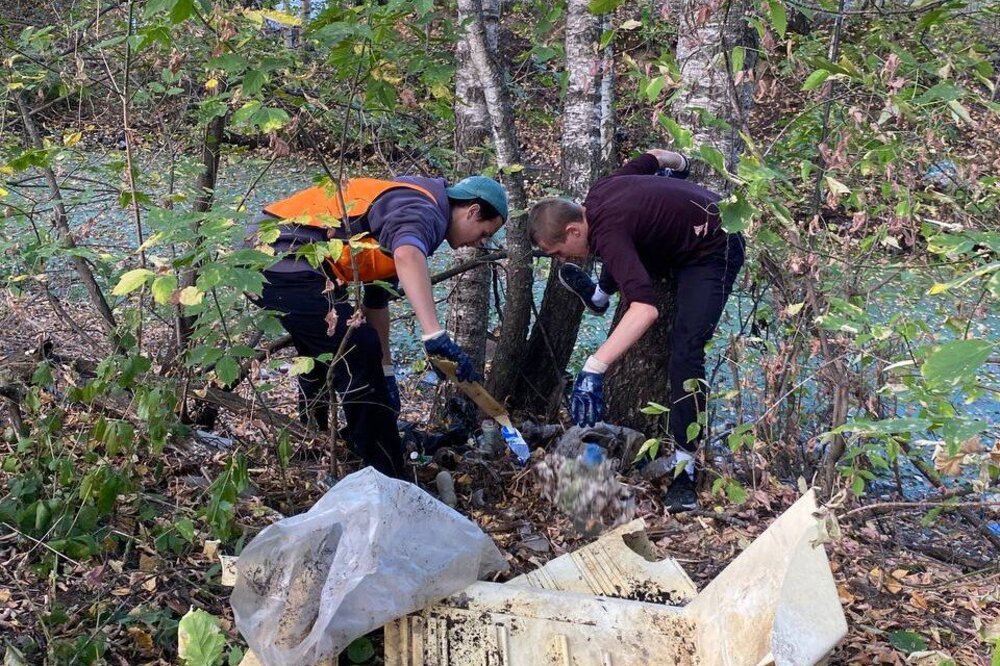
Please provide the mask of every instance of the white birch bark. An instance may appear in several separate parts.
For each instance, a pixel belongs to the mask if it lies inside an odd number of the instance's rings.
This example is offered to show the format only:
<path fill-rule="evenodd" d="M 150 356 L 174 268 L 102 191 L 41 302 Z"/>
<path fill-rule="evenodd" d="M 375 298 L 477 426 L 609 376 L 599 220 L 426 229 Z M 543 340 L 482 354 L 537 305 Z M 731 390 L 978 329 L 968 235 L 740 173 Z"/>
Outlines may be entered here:
<path fill-rule="evenodd" d="M 730 72 L 731 56 L 734 46 L 747 46 L 749 35 L 744 17 L 745 0 L 682 0 L 680 4 L 679 33 L 676 57 L 681 71 L 683 91 L 675 103 L 674 110 L 677 121 L 692 131 L 695 146 L 712 146 L 724 156 L 727 170 L 734 173 L 742 145 L 738 132 L 745 126 L 751 100 L 749 82 L 740 74 Z M 695 176 L 700 183 L 722 194 L 728 191 L 728 181 L 722 176 L 702 166 L 695 165 Z M 728 130 L 702 123 L 699 118 L 702 109 L 730 124 Z M 744 70 L 753 66 L 753 51 L 745 48 Z"/>
<path fill-rule="evenodd" d="M 456 179 L 481 172 L 487 163 L 484 145 L 491 137 L 490 119 L 478 73 L 470 55 L 470 47 L 467 39 L 460 39 L 456 46 L 456 96 L 454 108 L 455 122 Z M 491 269 L 486 265 L 461 274 L 447 298 L 449 306 L 446 326 L 458 344 L 469 353 L 478 372 L 483 373 L 486 357 L 486 344 L 489 320 Z M 451 384 L 444 384 L 442 388 L 435 413 L 457 418 L 470 427 L 475 423 L 476 406 Z M 484 0 L 483 4 L 486 41 L 491 53 L 496 54 L 499 11 L 499 0 Z M 459 265 L 474 259 L 483 252 L 475 248 L 461 248 L 454 251 L 454 264 Z"/>
<path fill-rule="evenodd" d="M 615 86 L 616 80 L 613 44 L 609 44 L 604 50 L 601 58 L 599 114 L 600 130 L 600 170 L 603 174 L 611 171 L 615 163 L 617 152 L 617 144 L 615 136 L 616 125 L 615 104 Z M 601 23 L 601 33 L 611 29 L 612 21 L 612 14 L 606 14 Z"/>
<path fill-rule="evenodd" d="M 509 255 L 506 264 L 506 298 L 499 341 L 489 379 L 489 387 L 494 396 L 502 400 L 508 396 L 513 387 L 526 344 L 531 312 L 532 292 L 531 248 L 523 215 L 516 215 L 505 224 L 506 244 Z M 464 27 L 470 50 L 470 57 L 479 75 L 489 116 L 497 157 L 497 165 L 503 169 L 520 163 L 520 152 L 509 95 L 500 65 L 489 49 L 480 0 L 458 0 L 460 20 Z M 511 210 L 524 210 L 528 207 L 522 176 L 516 171 L 507 175 L 503 179 L 508 191 Z"/>
<path fill-rule="evenodd" d="M 561 145 L 561 186 L 564 193 L 582 202 L 599 171 L 601 115 L 600 105 L 602 55 L 597 50 L 601 20 L 588 11 L 588 0 L 569 0 L 567 8 L 565 50 L 568 85 L 563 110 L 563 123 Z M 530 407 L 534 412 L 552 416 L 558 409 L 563 391 L 562 381 L 564 370 L 576 343 L 583 307 L 578 297 L 561 285 L 558 279 L 558 262 L 552 259 L 552 268 L 545 290 L 541 307 L 529 340 L 521 385 L 517 393 L 519 406 Z"/>

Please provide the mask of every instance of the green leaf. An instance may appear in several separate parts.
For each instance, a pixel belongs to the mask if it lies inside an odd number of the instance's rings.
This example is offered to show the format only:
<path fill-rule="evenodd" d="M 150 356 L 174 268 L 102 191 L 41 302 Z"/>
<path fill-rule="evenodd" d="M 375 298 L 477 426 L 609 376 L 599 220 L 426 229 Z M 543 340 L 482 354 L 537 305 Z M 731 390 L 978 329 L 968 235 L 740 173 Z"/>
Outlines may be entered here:
<path fill-rule="evenodd" d="M 914 652 L 926 650 L 927 644 L 921 635 L 912 631 L 895 631 L 889 633 L 889 642 L 895 648 L 908 654 Z"/>
<path fill-rule="evenodd" d="M 170 12 L 170 18 L 173 23 L 180 23 L 187 19 L 194 14 L 194 0 L 176 0 L 174 5 Z"/>
<path fill-rule="evenodd" d="M 819 87 L 821 85 L 830 77 L 831 72 L 825 69 L 819 69 L 812 72 L 807 78 L 802 86 L 801 90 L 805 91 L 812 90 Z"/>
<path fill-rule="evenodd" d="M 315 359 L 311 357 L 304 357 L 300 356 L 295 358 L 289 372 L 290 376 L 297 376 L 311 372 L 315 366 Z"/>
<path fill-rule="evenodd" d="M 173 293 L 176 290 L 178 282 L 176 276 L 170 275 L 163 275 L 155 278 L 151 287 L 151 292 L 155 301 L 159 304 L 164 305 L 169 304 Z"/>
<path fill-rule="evenodd" d="M 721 217 L 721 226 L 723 230 L 729 233 L 734 233 L 743 231 L 748 227 L 749 223 L 757 212 L 747 201 L 742 193 L 737 192 L 730 197 L 718 204 Z"/>
<path fill-rule="evenodd" d="M 178 649 L 181 660 L 187 666 L 215 666 L 221 662 L 226 641 L 215 617 L 205 611 L 198 609 L 190 611 L 182 617 L 178 626 Z"/>
<path fill-rule="evenodd" d="M 152 270 L 141 268 L 129 271 L 123 274 L 120 278 L 118 283 L 113 289 L 112 294 L 118 296 L 126 295 L 144 285 L 148 279 L 154 275 Z"/>
<path fill-rule="evenodd" d="M 216 376 L 221 383 L 226 386 L 230 386 L 239 378 L 240 372 L 240 367 L 236 360 L 232 357 L 227 355 L 221 358 L 215 366 L 215 372 Z"/>
<path fill-rule="evenodd" d="M 952 341 L 936 347 L 928 355 L 921 368 L 921 373 L 929 385 L 938 388 L 953 387 L 975 378 L 975 373 L 986 361 L 994 348 L 993 343 L 983 340 L 972 339 Z"/>
<path fill-rule="evenodd" d="M 681 126 L 673 119 L 673 118 L 661 112 L 658 116 L 658 121 L 672 136 L 676 150 L 684 150 L 690 148 L 693 142 L 692 139 L 693 135 L 691 131 Z"/>
<path fill-rule="evenodd" d="M 645 92 L 650 102 L 654 101 L 658 98 L 666 83 L 666 77 L 661 75 L 650 80 L 645 88 Z"/>
<path fill-rule="evenodd" d="M 698 155 L 712 166 L 713 169 L 724 175 L 730 173 L 726 168 L 726 158 L 722 156 L 721 152 L 711 146 L 701 146 L 698 150 Z"/>
<path fill-rule="evenodd" d="M 741 46 L 737 46 L 732 49 L 731 56 L 731 70 L 734 72 L 738 72 L 742 70 L 745 62 L 745 49 Z"/>
<path fill-rule="evenodd" d="M 144 16 L 148 19 L 158 12 L 166 10 L 172 10 L 176 0 L 148 0 L 144 9 Z"/>
<path fill-rule="evenodd" d="M 641 408 L 641 413 L 652 415 L 659 415 L 667 413 L 671 410 L 667 407 L 658 403 L 650 401 L 645 407 Z"/>
<path fill-rule="evenodd" d="M 650 438 L 643 442 L 632 462 L 635 463 L 642 459 L 644 455 L 648 454 L 651 460 L 657 456 L 661 443 L 661 441 L 657 438 Z"/>
<path fill-rule="evenodd" d="M 204 296 L 204 292 L 194 286 L 188 286 L 181 290 L 179 297 L 180 303 L 187 306 L 199 305 L 202 301 Z"/>
<path fill-rule="evenodd" d="M 193 543 L 195 538 L 195 528 L 193 523 L 190 519 L 184 518 L 177 521 L 176 526 L 175 525 L 177 531 L 184 539 L 190 543 Z"/>
<path fill-rule="evenodd" d="M 588 11 L 595 15 L 599 15 L 611 12 L 619 6 L 624 0 L 591 0 L 588 6 Z"/>
<path fill-rule="evenodd" d="M 785 7 L 779 0 L 768 0 L 768 7 L 770 11 L 770 16 L 772 25 L 780 37 L 784 39 L 787 28 L 787 15 Z"/>
<path fill-rule="evenodd" d="M 691 422 L 687 427 L 686 432 L 687 442 L 689 443 L 697 439 L 701 431 L 701 425 L 696 422 Z"/>
<path fill-rule="evenodd" d="M 364 636 L 353 641 L 347 648 L 347 658 L 353 664 L 365 664 L 375 657 L 375 650 L 371 641 Z"/>
<path fill-rule="evenodd" d="M 267 77 L 266 73 L 258 69 L 252 69 L 245 74 L 242 85 L 243 93 L 247 95 L 256 95 L 261 91 L 263 86 L 267 81 Z"/>
<path fill-rule="evenodd" d="M 747 498 L 747 493 L 742 484 L 735 480 L 729 480 L 725 488 L 726 495 L 730 502 L 737 504 L 743 504 Z"/>

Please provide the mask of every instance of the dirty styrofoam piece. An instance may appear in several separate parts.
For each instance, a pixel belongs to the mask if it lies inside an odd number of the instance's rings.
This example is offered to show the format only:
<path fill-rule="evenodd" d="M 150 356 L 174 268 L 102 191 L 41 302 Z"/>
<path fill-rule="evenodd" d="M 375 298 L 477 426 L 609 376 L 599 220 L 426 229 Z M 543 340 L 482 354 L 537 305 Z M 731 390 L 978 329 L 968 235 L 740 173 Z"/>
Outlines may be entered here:
<path fill-rule="evenodd" d="M 540 664 L 565 665 L 674 664 L 697 665 L 694 624 L 682 612 L 671 606 L 595 596 L 590 594 L 512 587 L 508 585 L 478 582 L 424 611 L 385 626 L 386 666 L 437 666 L 446 664 L 524 666 Z"/>
<path fill-rule="evenodd" d="M 657 561 L 655 548 L 646 535 L 644 520 L 637 519 L 609 531 L 599 539 L 577 550 L 554 559 L 538 569 L 512 579 L 505 585 L 582 593 L 615 598 L 673 605 L 681 605 L 691 600 L 697 593 L 696 587 L 682 567 L 672 557 Z"/>
<path fill-rule="evenodd" d="M 826 555 L 821 543 L 822 531 L 813 491 L 809 491 L 786 511 L 699 594 L 684 610 L 697 624 L 703 664 L 721 664 L 768 663 L 768 657 L 778 666 L 816 663 L 828 653 L 847 632 L 846 622 Z"/>
<path fill-rule="evenodd" d="M 636 545 L 634 522 L 617 529 L 580 551 L 581 557 L 562 556 L 538 570 L 503 585 L 478 583 L 418 613 L 386 625 L 385 657 L 387 666 L 476 666 L 545 664 L 578 666 L 699 664 L 707 666 L 806 666 L 817 663 L 845 636 L 847 627 L 821 540 L 823 531 L 817 518 L 814 492 L 810 491 L 781 516 L 685 608 L 594 595 L 616 590 L 615 576 L 635 565 L 635 552 L 622 536 L 630 534 Z M 646 573 L 653 580 L 667 581 L 690 595 L 693 586 L 675 561 L 660 572 Z"/>

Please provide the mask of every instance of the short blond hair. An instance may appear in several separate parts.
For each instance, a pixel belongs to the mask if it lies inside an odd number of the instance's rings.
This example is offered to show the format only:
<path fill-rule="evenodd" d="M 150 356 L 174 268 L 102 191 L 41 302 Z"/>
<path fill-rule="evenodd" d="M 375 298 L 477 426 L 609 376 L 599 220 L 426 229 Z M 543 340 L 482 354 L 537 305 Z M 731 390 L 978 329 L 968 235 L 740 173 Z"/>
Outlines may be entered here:
<path fill-rule="evenodd" d="M 551 244 L 561 242 L 566 239 L 566 228 L 568 224 L 584 220 L 584 210 L 581 205 L 569 199 L 558 197 L 548 197 L 537 202 L 530 211 L 528 221 L 528 231 L 530 240 L 533 245 L 538 246 L 540 242 Z"/>

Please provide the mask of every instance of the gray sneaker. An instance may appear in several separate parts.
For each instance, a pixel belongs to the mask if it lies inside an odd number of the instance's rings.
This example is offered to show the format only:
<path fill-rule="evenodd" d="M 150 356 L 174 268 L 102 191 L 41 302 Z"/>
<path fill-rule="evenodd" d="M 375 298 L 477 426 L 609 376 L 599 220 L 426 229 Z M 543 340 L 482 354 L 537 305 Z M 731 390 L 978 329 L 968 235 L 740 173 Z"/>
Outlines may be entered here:
<path fill-rule="evenodd" d="M 565 263 L 560 266 L 558 274 L 560 283 L 579 297 L 583 303 L 588 309 L 597 314 L 603 314 L 608 310 L 609 304 L 599 307 L 592 302 L 596 289 L 596 285 L 587 273 L 580 267 L 572 263 Z"/>

